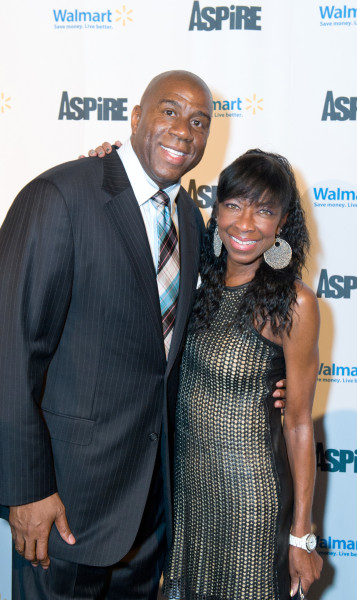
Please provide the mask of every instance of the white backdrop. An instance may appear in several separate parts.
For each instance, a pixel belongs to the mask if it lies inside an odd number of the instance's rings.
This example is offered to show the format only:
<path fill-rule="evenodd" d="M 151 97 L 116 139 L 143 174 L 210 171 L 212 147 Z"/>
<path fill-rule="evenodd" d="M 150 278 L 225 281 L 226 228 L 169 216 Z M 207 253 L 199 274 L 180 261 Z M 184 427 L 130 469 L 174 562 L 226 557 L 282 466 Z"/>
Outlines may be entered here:
<path fill-rule="evenodd" d="M 356 395 L 357 373 L 355 316 L 357 305 L 357 277 L 355 257 L 357 212 L 357 184 L 355 163 L 357 88 L 355 61 L 357 53 L 357 2 L 320 3 L 316 0 L 257 0 L 254 6 L 214 0 L 128 0 L 125 5 L 114 0 L 19 1 L 0 4 L 0 33 L 2 44 L 0 80 L 0 166 L 1 180 L 0 223 L 18 190 L 37 174 L 55 164 L 69 160 L 104 140 L 125 139 L 129 134 L 130 112 L 149 80 L 159 72 L 179 67 L 198 73 L 212 89 L 215 105 L 212 129 L 205 157 L 200 165 L 186 176 L 183 183 L 208 217 L 220 170 L 246 149 L 256 147 L 286 155 L 294 167 L 307 212 L 313 244 L 306 281 L 318 293 L 322 318 L 320 372 L 314 410 L 318 465 L 314 517 L 319 537 L 318 549 L 326 561 L 322 577 L 308 595 L 311 600 L 344 600 L 356 597 L 355 571 L 357 566 L 357 525 L 355 516 L 357 469 L 357 416 Z M 0 600 L 10 600 L 9 564 L 10 540 L 6 523 L 0 521 Z"/>

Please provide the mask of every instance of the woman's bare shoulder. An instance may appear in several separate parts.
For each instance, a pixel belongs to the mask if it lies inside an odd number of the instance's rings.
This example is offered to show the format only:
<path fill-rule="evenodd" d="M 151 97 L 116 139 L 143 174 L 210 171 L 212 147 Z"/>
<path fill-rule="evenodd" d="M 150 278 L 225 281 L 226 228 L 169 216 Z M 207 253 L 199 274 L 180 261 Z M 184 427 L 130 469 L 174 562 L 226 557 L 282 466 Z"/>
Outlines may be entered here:
<path fill-rule="evenodd" d="M 297 331 L 302 328 L 310 329 L 312 334 L 319 330 L 320 317 L 318 301 L 315 292 L 305 283 L 301 280 L 297 280 L 295 284 L 297 296 L 293 314 L 293 330 Z"/>
<path fill-rule="evenodd" d="M 295 288 L 297 296 L 296 301 L 298 308 L 303 309 L 308 309 L 309 307 L 318 309 L 318 302 L 316 294 L 306 283 L 299 279 L 295 283 Z"/>

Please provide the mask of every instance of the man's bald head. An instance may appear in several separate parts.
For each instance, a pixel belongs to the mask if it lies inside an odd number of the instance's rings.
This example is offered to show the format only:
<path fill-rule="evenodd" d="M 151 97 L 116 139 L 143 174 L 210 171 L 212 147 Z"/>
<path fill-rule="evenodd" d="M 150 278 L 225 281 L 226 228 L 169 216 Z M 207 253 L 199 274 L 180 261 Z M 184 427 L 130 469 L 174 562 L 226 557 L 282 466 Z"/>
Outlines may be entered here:
<path fill-rule="evenodd" d="M 164 188 L 180 180 L 181 176 L 196 166 L 201 159 L 205 148 L 209 132 L 213 106 L 212 95 L 206 83 L 198 76 L 188 71 L 179 70 L 165 72 L 155 77 L 149 84 L 143 94 L 140 105 L 134 107 L 131 120 L 132 128 L 132 145 L 145 171 L 160 188 Z"/>
<path fill-rule="evenodd" d="M 151 95 L 157 86 L 162 84 L 165 80 L 174 82 L 176 86 L 181 82 L 191 82 L 191 83 L 204 91 L 210 99 L 213 107 L 212 95 L 209 88 L 202 78 L 195 74 L 189 71 L 183 70 L 171 70 L 162 73 L 154 77 L 150 82 L 144 92 L 141 99 L 140 103 L 141 107 L 145 102 Z"/>

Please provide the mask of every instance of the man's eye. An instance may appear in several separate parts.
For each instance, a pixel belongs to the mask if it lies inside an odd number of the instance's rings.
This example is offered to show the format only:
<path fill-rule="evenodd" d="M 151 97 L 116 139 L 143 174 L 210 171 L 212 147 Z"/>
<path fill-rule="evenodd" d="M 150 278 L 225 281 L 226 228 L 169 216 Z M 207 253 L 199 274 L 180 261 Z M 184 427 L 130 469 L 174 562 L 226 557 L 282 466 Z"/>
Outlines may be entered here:
<path fill-rule="evenodd" d="M 200 127 L 202 126 L 202 122 L 199 120 L 195 119 L 194 121 L 193 119 L 193 125 L 196 127 Z"/>
<path fill-rule="evenodd" d="M 169 117 L 170 116 L 174 115 L 174 111 L 171 109 L 166 109 L 165 111 L 165 115 L 166 113 Z"/>

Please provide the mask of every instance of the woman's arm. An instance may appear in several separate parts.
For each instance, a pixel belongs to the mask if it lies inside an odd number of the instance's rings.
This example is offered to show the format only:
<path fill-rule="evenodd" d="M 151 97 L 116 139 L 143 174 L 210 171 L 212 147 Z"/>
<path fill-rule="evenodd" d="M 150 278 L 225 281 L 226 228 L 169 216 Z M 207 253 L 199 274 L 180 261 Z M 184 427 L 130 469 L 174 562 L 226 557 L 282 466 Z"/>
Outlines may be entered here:
<path fill-rule="evenodd" d="M 294 308 L 293 323 L 290 335 L 285 334 L 283 338 L 283 347 L 286 364 L 288 401 L 286 405 L 283 428 L 294 487 L 294 509 L 291 533 L 298 538 L 311 532 L 311 517 L 316 465 L 312 416 L 312 407 L 319 363 L 318 346 L 319 320 L 319 311 L 316 296 L 303 282 L 297 282 L 297 303 Z M 322 565 L 322 560 L 315 550 L 310 554 L 305 550 L 290 545 L 289 554 L 289 564 L 292 592 L 296 593 L 300 578 L 303 591 L 306 592 L 315 579 L 319 578 Z"/>

